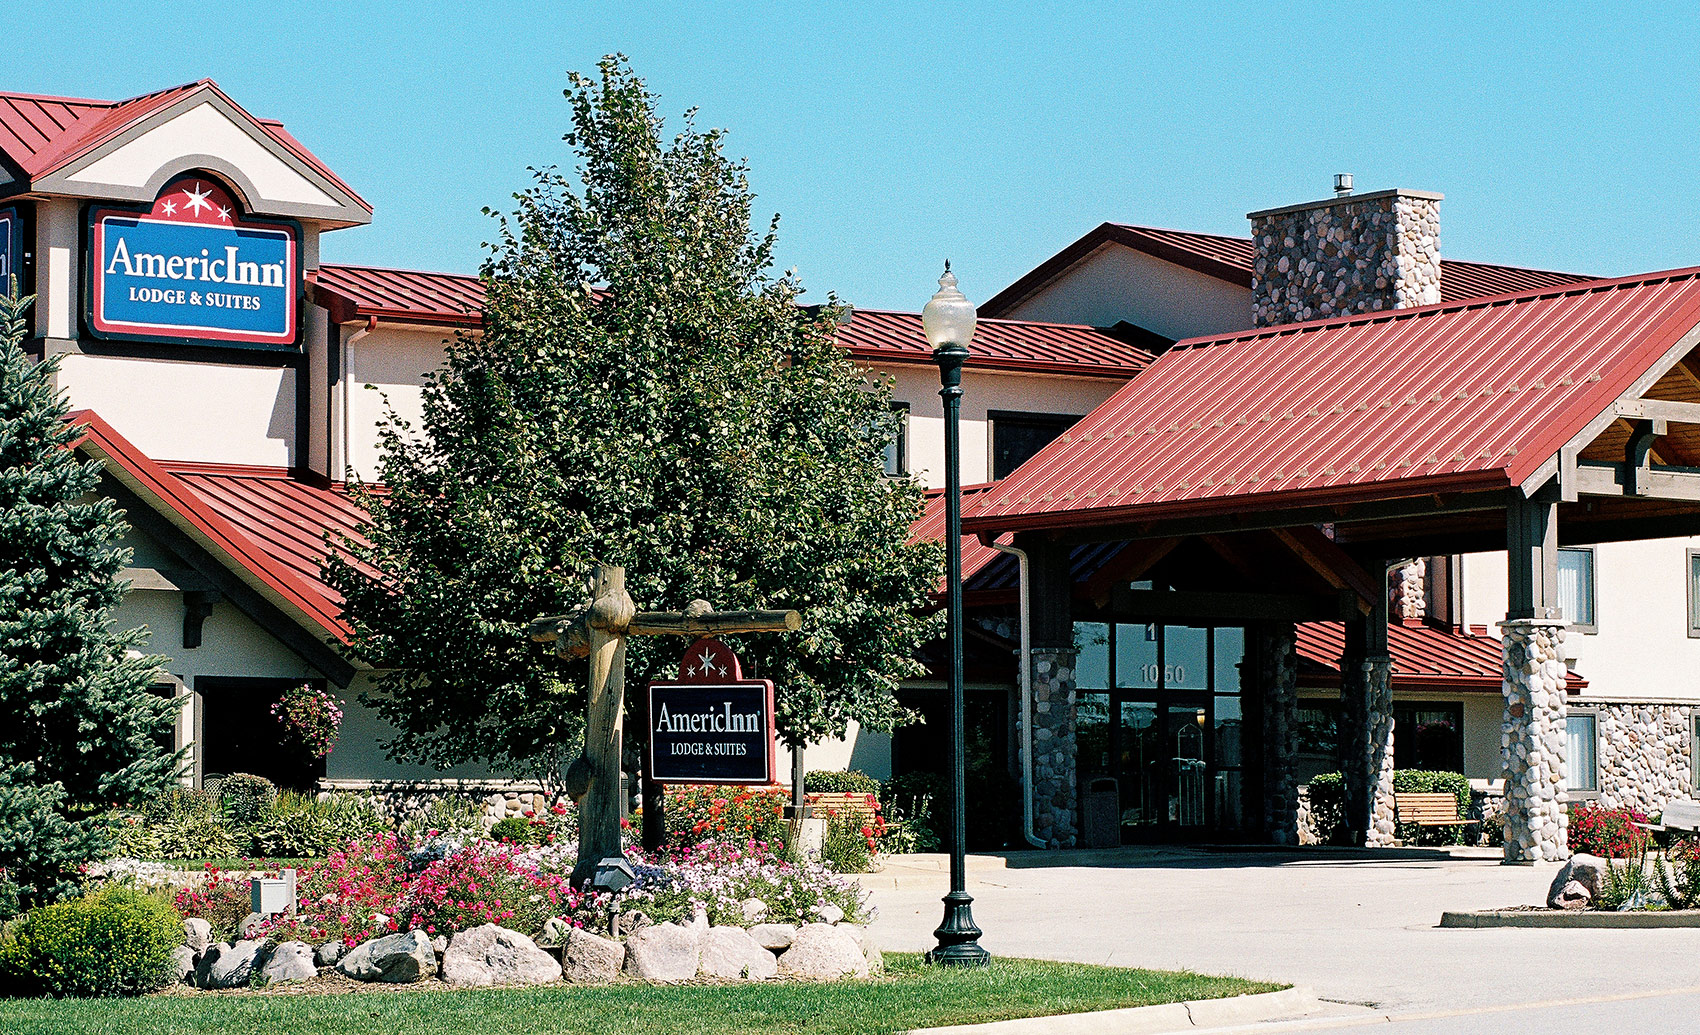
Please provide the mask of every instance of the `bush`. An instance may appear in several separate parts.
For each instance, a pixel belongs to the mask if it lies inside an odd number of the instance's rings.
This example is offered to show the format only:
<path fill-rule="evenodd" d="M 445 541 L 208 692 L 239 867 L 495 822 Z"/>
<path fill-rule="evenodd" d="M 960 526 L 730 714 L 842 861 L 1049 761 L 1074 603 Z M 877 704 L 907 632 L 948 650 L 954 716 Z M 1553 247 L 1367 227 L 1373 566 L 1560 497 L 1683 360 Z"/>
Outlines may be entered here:
<path fill-rule="evenodd" d="M 1649 833 L 1632 824 L 1648 822 L 1646 815 L 1635 810 L 1623 809 L 1607 809 L 1592 805 L 1573 805 L 1569 812 L 1569 846 L 1573 852 L 1583 852 L 1605 858 L 1636 858 L 1647 850 Z"/>
<path fill-rule="evenodd" d="M 224 814 L 233 824 L 246 827 L 260 822 L 277 798 L 277 788 L 266 778 L 244 773 L 234 773 L 225 778 L 220 788 Z"/>
<path fill-rule="evenodd" d="M 1457 802 L 1458 815 L 1468 817 L 1471 801 L 1471 790 L 1468 778 L 1459 773 L 1443 771 L 1396 770 L 1394 774 L 1394 790 L 1403 793 L 1452 793 Z M 1464 844 L 1467 828 L 1463 826 L 1423 827 L 1412 824 L 1401 823 L 1396 834 L 1402 842 L 1413 844 Z"/>
<path fill-rule="evenodd" d="M 111 886 L 82 899 L 38 908 L 17 921 L 5 943 L 0 943 L 0 972 L 8 989 L 20 995 L 107 996 L 144 994 L 167 985 L 173 978 L 171 952 L 182 940 L 181 916 L 170 906 L 131 889 Z"/>
<path fill-rule="evenodd" d="M 209 819 L 217 814 L 219 806 L 218 797 L 206 791 L 173 783 L 164 790 L 145 806 L 142 812 L 143 817 L 148 823 L 159 825 L 176 823 L 186 819 Z"/>
<path fill-rule="evenodd" d="M 873 824 L 880 822 L 876 813 L 865 814 L 852 811 L 828 813 L 821 849 L 821 861 L 837 873 L 864 873 L 870 869 L 877 850 L 876 829 Z"/>
<path fill-rule="evenodd" d="M 1343 844 L 1346 838 L 1344 818 L 1344 782 L 1341 772 L 1331 772 L 1316 775 L 1309 781 L 1308 792 L 1313 823 L 1320 842 L 1324 844 Z"/>
<path fill-rule="evenodd" d="M 542 843 L 541 828 L 520 817 L 507 817 L 494 824 L 489 833 L 491 840 L 523 845 Z"/>
<path fill-rule="evenodd" d="M 859 770 L 839 771 L 825 771 L 818 770 L 806 772 L 804 783 L 806 792 L 839 793 L 864 793 L 879 796 L 881 789 L 880 781 Z"/>
<path fill-rule="evenodd" d="M 790 798 L 779 788 L 757 789 L 717 786 L 671 785 L 666 788 L 665 817 L 667 843 L 676 849 L 706 842 L 741 844 L 756 842 L 780 854 L 789 837 L 789 825 L 783 815 Z"/>
<path fill-rule="evenodd" d="M 942 775 L 929 771 L 913 771 L 895 776 L 886 782 L 879 799 L 883 811 L 907 844 L 901 848 L 894 844 L 889 851 L 936 851 L 947 842 L 948 784 Z"/>
<path fill-rule="evenodd" d="M 464 841 L 485 836 L 482 820 L 484 814 L 482 802 L 460 795 L 439 795 L 431 798 L 419 813 L 401 822 L 398 827 L 398 835 L 403 843 L 418 844 L 435 837 L 442 836 Z"/>
<path fill-rule="evenodd" d="M 221 820 L 214 818 L 195 818 L 191 817 L 157 829 L 156 833 L 159 857 L 170 859 L 194 859 L 227 858 L 237 855 L 240 849 L 236 838 Z"/>
<path fill-rule="evenodd" d="M 204 883 L 179 890 L 174 897 L 174 905 L 182 916 L 203 918 L 212 926 L 215 940 L 231 940 L 239 934 L 238 926 L 251 910 L 251 893 L 249 879 L 245 876 L 239 878 L 208 863 L 205 868 L 206 878 Z"/>
<path fill-rule="evenodd" d="M 21 910 L 22 889 L 10 876 L 7 871 L 0 869 L 0 925 L 4 924 L 18 915 Z"/>

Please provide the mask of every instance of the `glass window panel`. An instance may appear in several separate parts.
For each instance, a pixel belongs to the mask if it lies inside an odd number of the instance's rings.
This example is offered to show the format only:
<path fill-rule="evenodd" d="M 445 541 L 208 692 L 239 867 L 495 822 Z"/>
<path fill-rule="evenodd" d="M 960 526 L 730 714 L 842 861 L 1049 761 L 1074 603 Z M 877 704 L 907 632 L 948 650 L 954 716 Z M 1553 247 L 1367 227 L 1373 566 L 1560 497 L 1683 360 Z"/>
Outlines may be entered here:
<path fill-rule="evenodd" d="M 1086 623 L 1076 622 L 1074 626 L 1075 648 L 1077 652 L 1076 667 L 1076 684 L 1078 689 L 1109 689 L 1109 644 L 1108 625 L 1104 623 Z"/>
<path fill-rule="evenodd" d="M 1566 788 L 1570 790 L 1597 790 L 1597 766 L 1595 732 L 1595 716 L 1591 714 L 1569 715 L 1566 720 L 1568 740 Z"/>
<path fill-rule="evenodd" d="M 1558 553 L 1558 569 L 1560 605 L 1563 616 L 1576 625 L 1595 626 L 1595 591 L 1594 552 L 1590 549 L 1563 548 Z"/>
<path fill-rule="evenodd" d="M 1318 774 L 1338 771 L 1340 705 L 1337 701 L 1306 699 L 1301 701 L 1295 715 L 1298 746 L 1295 767 L 1297 782 L 1305 784 Z"/>
<path fill-rule="evenodd" d="M 1237 770 L 1226 770 L 1215 773 L 1215 822 L 1219 831 L 1236 831 L 1244 828 L 1243 807 L 1242 773 Z"/>
<path fill-rule="evenodd" d="M 1163 742 L 1163 729 L 1158 720 L 1158 708 L 1154 702 L 1122 702 L 1120 715 L 1121 731 L 1119 768 L 1122 827 L 1138 827 L 1163 822 L 1165 814 L 1162 790 L 1165 780 L 1163 767 L 1168 757 Z"/>
<path fill-rule="evenodd" d="M 1688 604 L 1689 615 L 1688 622 L 1691 630 L 1700 630 L 1700 552 L 1688 554 L 1689 569 Z M 1700 767 L 1695 767 L 1696 775 L 1700 778 Z"/>
<path fill-rule="evenodd" d="M 1153 624 L 1121 624 L 1116 626 L 1116 680 L 1119 687 L 1150 688 L 1157 687 L 1162 674 L 1158 659 L 1158 626 Z"/>
<path fill-rule="evenodd" d="M 1462 705 L 1436 705 L 1424 707 L 1413 705 L 1395 707 L 1394 750 L 1399 768 L 1432 771 L 1461 772 L 1463 762 Z"/>
<path fill-rule="evenodd" d="M 1218 694 L 1232 694 L 1241 692 L 1241 675 L 1245 652 L 1245 629 L 1237 627 L 1225 627 L 1214 629 L 1214 691 Z"/>
<path fill-rule="evenodd" d="M 1208 648 L 1209 630 L 1204 628 L 1171 625 L 1164 627 L 1164 642 L 1165 648 L 1163 666 L 1166 686 L 1173 689 L 1204 689 L 1208 688 L 1209 670 Z"/>
<path fill-rule="evenodd" d="M 1076 702 L 1076 734 L 1079 763 L 1088 774 L 1110 772 L 1110 706 L 1108 693 L 1077 693 Z"/>
<path fill-rule="evenodd" d="M 1231 696 L 1217 696 L 1214 701 L 1214 725 L 1215 739 L 1214 744 L 1215 764 L 1224 767 L 1235 767 L 1243 764 L 1243 718 L 1240 698 Z"/>

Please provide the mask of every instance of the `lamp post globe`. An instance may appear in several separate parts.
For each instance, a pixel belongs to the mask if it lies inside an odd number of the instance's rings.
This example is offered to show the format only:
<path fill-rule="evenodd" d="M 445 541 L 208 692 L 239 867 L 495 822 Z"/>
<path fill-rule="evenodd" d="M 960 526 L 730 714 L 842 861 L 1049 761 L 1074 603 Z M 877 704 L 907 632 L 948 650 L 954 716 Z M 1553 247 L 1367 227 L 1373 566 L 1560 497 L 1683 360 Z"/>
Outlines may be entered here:
<path fill-rule="evenodd" d="M 936 292 L 922 311 L 922 326 L 940 371 L 945 417 L 947 647 L 952 714 L 951 741 L 951 838 L 950 890 L 944 898 L 944 920 L 934 933 L 938 944 L 926 955 L 929 963 L 953 966 L 985 965 L 991 955 L 977 943 L 982 933 L 973 920 L 971 909 L 972 898 L 965 889 L 965 770 L 960 501 L 960 434 L 961 372 L 976 325 L 975 308 L 960 291 L 947 261 Z"/>

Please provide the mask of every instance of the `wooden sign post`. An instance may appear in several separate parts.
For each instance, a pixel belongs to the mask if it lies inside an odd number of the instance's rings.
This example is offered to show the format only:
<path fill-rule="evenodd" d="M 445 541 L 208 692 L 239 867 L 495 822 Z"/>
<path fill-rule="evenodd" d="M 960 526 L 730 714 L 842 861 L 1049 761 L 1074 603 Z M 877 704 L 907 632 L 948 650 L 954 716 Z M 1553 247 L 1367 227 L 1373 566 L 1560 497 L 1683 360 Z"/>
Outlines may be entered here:
<path fill-rule="evenodd" d="M 622 756 L 626 636 L 635 635 L 676 635 L 698 637 L 762 631 L 796 631 L 802 624 L 797 610 L 715 612 L 707 601 L 694 600 L 681 612 L 638 612 L 625 587 L 625 568 L 596 564 L 590 603 L 570 614 L 540 619 L 530 625 L 533 640 L 554 643 L 560 655 L 589 658 L 584 756 L 568 769 L 569 792 L 579 803 L 579 856 L 572 875 L 573 886 L 582 887 L 590 880 L 600 859 L 622 855 L 620 831 L 622 814 L 619 788 Z"/>

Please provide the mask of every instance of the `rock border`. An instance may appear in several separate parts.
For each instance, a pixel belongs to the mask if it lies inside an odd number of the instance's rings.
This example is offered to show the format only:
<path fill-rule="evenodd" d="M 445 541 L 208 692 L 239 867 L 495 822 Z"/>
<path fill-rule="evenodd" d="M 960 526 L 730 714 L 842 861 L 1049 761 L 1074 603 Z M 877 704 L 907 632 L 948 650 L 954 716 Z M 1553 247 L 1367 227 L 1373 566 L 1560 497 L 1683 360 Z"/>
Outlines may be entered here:
<path fill-rule="evenodd" d="M 1438 926 L 1442 928 L 1472 929 L 1480 928 L 1616 929 L 1700 928 L 1700 910 L 1661 910 L 1609 911 L 1548 909 L 1445 911 Z"/>

